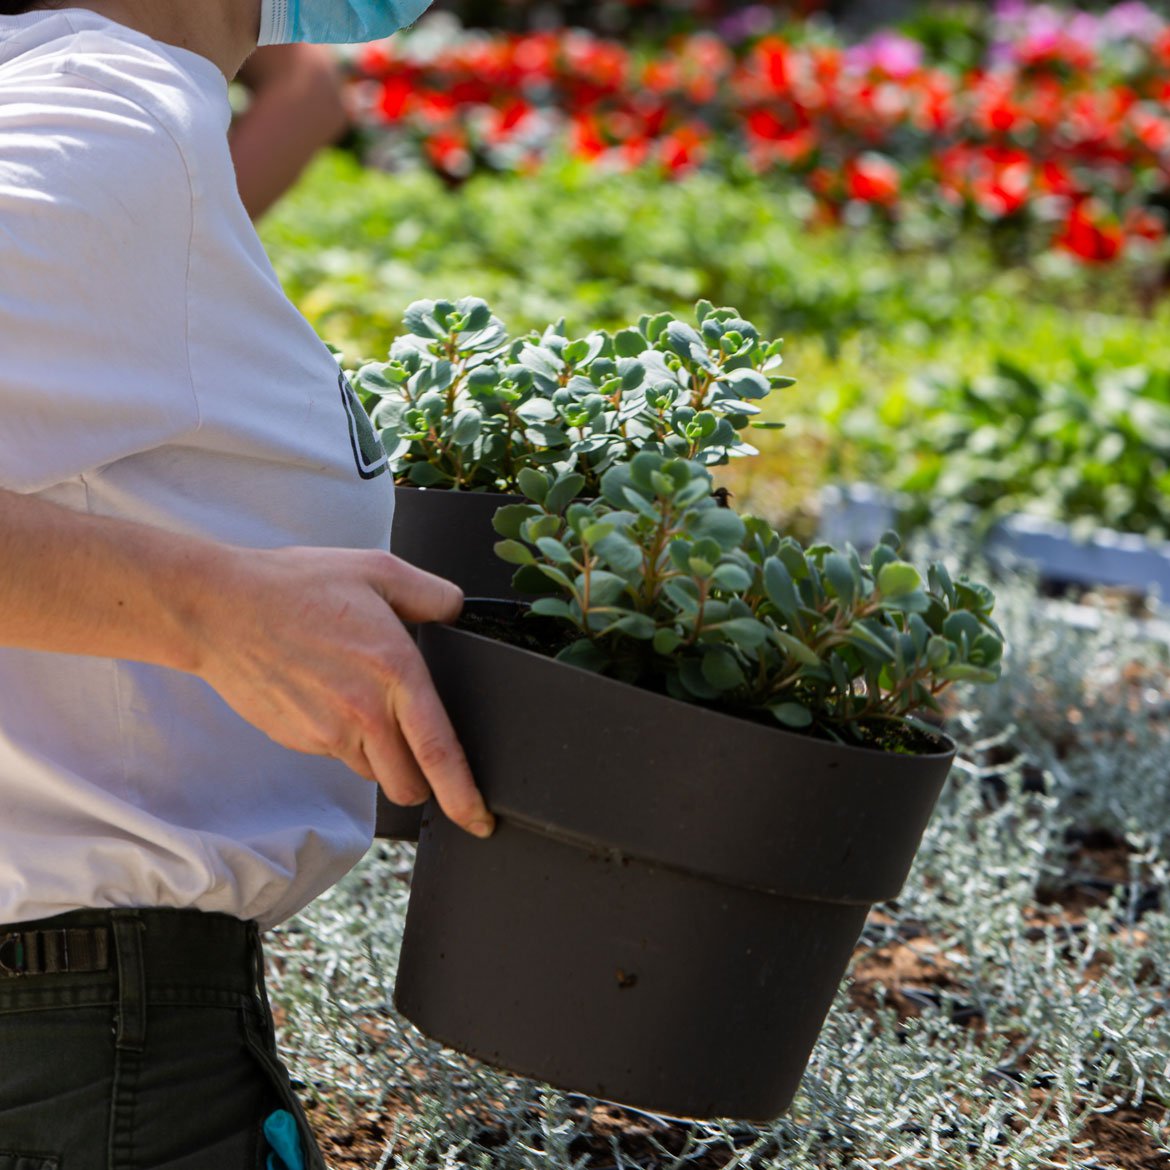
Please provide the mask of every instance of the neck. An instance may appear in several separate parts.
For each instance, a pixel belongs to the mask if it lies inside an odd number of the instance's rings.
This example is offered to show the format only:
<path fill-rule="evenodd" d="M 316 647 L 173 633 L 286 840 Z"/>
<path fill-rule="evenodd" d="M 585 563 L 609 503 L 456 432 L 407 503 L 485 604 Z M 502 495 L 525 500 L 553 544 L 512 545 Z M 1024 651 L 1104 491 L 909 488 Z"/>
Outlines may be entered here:
<path fill-rule="evenodd" d="M 260 0 L 70 0 L 70 6 L 88 9 L 164 43 L 194 52 L 213 62 L 229 80 L 234 77 L 248 55 L 255 49 L 259 32 Z"/>

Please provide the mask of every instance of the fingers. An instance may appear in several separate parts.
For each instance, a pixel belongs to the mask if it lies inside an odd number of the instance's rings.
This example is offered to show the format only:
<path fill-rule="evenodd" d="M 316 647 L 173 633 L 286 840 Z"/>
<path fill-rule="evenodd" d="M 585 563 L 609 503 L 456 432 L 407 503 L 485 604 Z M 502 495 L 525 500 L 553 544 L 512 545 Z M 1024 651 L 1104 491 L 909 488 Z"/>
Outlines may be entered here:
<path fill-rule="evenodd" d="M 387 798 L 395 804 L 408 807 L 418 805 L 430 798 L 431 790 L 405 740 L 397 723 L 392 718 L 387 721 L 383 734 L 365 738 L 362 743 L 363 753 L 372 771 L 370 778 L 376 780 Z"/>
<path fill-rule="evenodd" d="M 393 556 L 388 556 L 373 584 L 402 620 L 410 622 L 454 622 L 462 610 L 463 594 L 459 587 L 443 578 L 419 569 Z"/>
<path fill-rule="evenodd" d="M 477 837 L 489 837 L 494 830 L 495 822 L 474 782 L 464 753 L 420 658 L 416 668 L 395 679 L 391 698 L 393 708 L 406 743 L 444 813 L 455 823 Z"/>

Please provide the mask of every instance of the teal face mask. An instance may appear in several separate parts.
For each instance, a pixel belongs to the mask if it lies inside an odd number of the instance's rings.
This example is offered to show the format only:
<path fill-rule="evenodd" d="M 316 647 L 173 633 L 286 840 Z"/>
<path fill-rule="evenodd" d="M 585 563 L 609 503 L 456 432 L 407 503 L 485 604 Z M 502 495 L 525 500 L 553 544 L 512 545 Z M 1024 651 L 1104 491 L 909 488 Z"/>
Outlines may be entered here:
<path fill-rule="evenodd" d="M 295 43 L 344 44 L 365 42 L 384 38 L 414 22 L 433 0 L 262 0 L 259 45 Z"/>

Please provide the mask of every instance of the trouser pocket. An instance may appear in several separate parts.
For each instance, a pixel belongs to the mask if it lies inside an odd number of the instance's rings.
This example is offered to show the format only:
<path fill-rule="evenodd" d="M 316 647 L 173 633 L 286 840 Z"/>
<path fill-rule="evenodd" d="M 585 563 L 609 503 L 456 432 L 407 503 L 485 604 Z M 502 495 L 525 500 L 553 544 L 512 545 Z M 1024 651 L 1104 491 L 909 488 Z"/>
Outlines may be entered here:
<path fill-rule="evenodd" d="M 279 1058 L 269 1036 L 257 1019 L 254 1010 L 242 1008 L 244 1033 L 247 1047 L 265 1074 L 274 1092 L 280 1108 L 287 1110 L 296 1120 L 306 1170 L 327 1170 L 304 1110 L 291 1084 L 286 1068 Z M 7 1170 L 1 1163 L 0 1170 Z"/>

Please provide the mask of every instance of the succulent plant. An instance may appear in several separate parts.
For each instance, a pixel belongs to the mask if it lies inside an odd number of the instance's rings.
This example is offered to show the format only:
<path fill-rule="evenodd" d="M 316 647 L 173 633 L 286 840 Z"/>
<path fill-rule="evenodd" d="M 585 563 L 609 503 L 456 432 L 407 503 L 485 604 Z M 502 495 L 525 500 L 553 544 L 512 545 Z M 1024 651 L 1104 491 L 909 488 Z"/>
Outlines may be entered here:
<path fill-rule="evenodd" d="M 853 743 L 891 745 L 908 725 L 923 731 L 916 713 L 939 710 L 939 694 L 954 681 L 993 682 L 999 675 L 1004 640 L 991 618 L 995 598 L 987 586 L 961 578 L 953 581 L 942 563 L 931 564 L 925 575 L 900 557 L 897 537 L 888 533 L 865 564 L 851 547 L 842 552 L 822 544 L 805 549 L 755 517 L 743 517 L 712 499 L 710 474 L 698 462 L 654 452 L 644 452 L 604 472 L 599 499 L 580 502 L 585 479 L 580 473 L 527 470 L 518 483 L 529 502 L 502 507 L 496 512 L 497 555 L 519 566 L 514 582 L 519 590 L 537 595 L 532 612 L 567 624 L 577 635 L 557 656 L 566 661 L 693 702 L 709 704 Z"/>
<path fill-rule="evenodd" d="M 762 340 L 756 327 L 732 310 L 700 301 L 696 308 L 697 328 L 666 313 L 643 316 L 635 327 L 569 339 L 562 320 L 540 332 L 513 340 L 483 300 L 468 297 L 458 301 L 420 301 L 410 305 L 403 320 L 408 332 L 394 341 L 387 361 L 363 365 L 354 378 L 385 445 L 397 481 L 418 486 L 516 492 L 524 469 L 580 473 L 584 497 L 599 495 L 602 475 L 643 451 L 655 451 L 712 466 L 755 451 L 741 436 L 748 425 L 777 426 L 755 421 L 761 399 L 793 381 L 778 374 L 782 342 Z"/>

